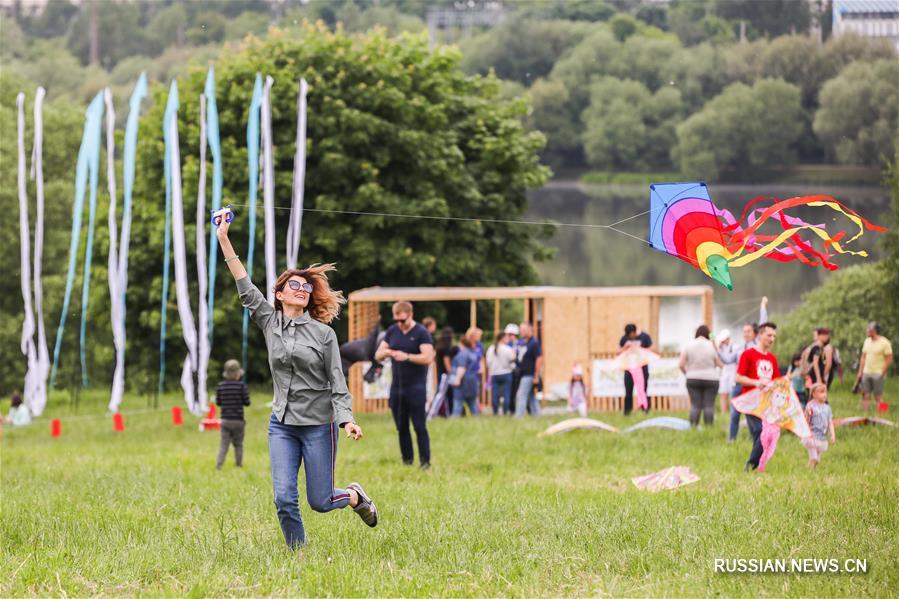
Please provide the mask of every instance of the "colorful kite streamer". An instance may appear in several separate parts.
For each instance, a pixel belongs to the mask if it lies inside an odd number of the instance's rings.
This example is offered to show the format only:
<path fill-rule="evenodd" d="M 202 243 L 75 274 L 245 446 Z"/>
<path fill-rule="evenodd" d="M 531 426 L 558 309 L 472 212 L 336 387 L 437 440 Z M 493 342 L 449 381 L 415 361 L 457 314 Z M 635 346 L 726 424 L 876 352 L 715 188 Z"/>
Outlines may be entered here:
<path fill-rule="evenodd" d="M 79 243 L 81 233 L 85 188 L 90 170 L 92 187 L 91 193 L 95 209 L 96 191 L 96 172 L 98 168 L 103 108 L 103 92 L 99 92 L 94 98 L 87 109 L 84 130 L 77 160 L 75 188 L 68 265 L 64 298 L 56 337 L 50 383 L 50 387 L 53 388 L 58 370 L 58 364 L 64 330 L 73 288 Z M 81 350 L 82 382 L 86 385 L 84 346 L 82 341 Z M 83 299 L 82 322 L 85 318 L 86 300 Z M 89 273 L 84 273 L 85 285 L 89 287 Z M 89 265 L 89 252 L 86 252 L 85 264 Z M 89 238 L 92 243 L 92 233 Z"/>
<path fill-rule="evenodd" d="M 260 119 L 260 111 L 262 99 L 262 82 L 261 75 L 257 72 L 249 111 L 247 129 L 248 167 L 249 172 L 248 209 L 249 216 L 248 220 L 249 228 L 248 245 L 246 265 L 248 275 L 252 281 L 255 247 L 256 225 L 256 207 L 259 175 Z M 249 311 L 245 308 L 243 313 L 242 334 L 242 363 L 244 371 L 248 371 L 248 337 Z"/>
<path fill-rule="evenodd" d="M 34 238 L 33 274 L 35 307 L 37 319 L 37 371 L 35 392 L 30 407 L 33 415 L 38 416 L 42 414 L 47 402 L 47 385 L 50 368 L 50 364 L 43 308 L 42 262 L 44 239 L 44 184 L 42 163 L 43 127 L 42 107 L 46 92 L 43 87 L 38 87 L 35 97 L 33 113 L 34 117 L 34 135 L 31 176 L 35 181 L 36 203 L 36 220 Z"/>
<path fill-rule="evenodd" d="M 35 324 L 32 306 L 32 295 L 30 265 L 30 231 L 28 213 L 28 203 L 26 182 L 25 131 L 25 118 L 24 114 L 25 94 L 20 92 L 16 97 L 17 113 L 17 138 L 18 160 L 17 180 L 18 188 L 20 236 L 20 282 L 25 314 L 21 335 L 20 348 L 27 361 L 27 369 L 23 391 L 25 404 L 31 409 L 38 388 L 38 363 L 37 352 L 34 341 Z"/>
<path fill-rule="evenodd" d="M 179 107 L 176 93 L 172 106 L 173 110 L 169 122 L 168 138 L 171 143 L 167 145 L 169 164 L 169 180 L 166 187 L 171 189 L 171 202 L 173 246 L 176 288 L 176 301 L 184 340 L 188 350 L 182 369 L 181 384 L 185 394 L 185 399 L 191 412 L 196 415 L 201 414 L 194 384 L 194 373 L 197 369 L 198 360 L 197 349 L 197 330 L 190 304 L 187 271 L 185 232 L 183 209 L 177 111 Z"/>
<path fill-rule="evenodd" d="M 197 202 L 195 217 L 196 221 L 195 239 L 196 247 L 196 261 L 198 288 L 198 324 L 197 337 L 198 343 L 196 361 L 194 365 L 197 375 L 196 400 L 201 411 L 206 409 L 207 401 L 207 383 L 209 358 L 211 351 L 211 336 L 209 332 L 210 323 L 207 290 L 207 271 L 205 237 L 205 228 L 207 220 L 206 203 L 206 156 L 207 134 L 207 99 L 204 93 L 200 95 L 200 157 Z M 217 249 L 213 241 L 211 249 Z M 182 377 L 186 376 L 184 371 Z"/>
<path fill-rule="evenodd" d="M 173 80 L 171 84 L 164 115 L 163 124 L 163 131 L 165 151 L 164 160 L 165 195 L 164 253 L 163 276 L 160 309 L 160 359 L 158 393 L 162 394 L 164 390 L 165 377 L 167 309 L 170 275 L 171 216 L 171 146 L 172 142 L 170 123 L 171 119 L 177 117 L 178 99 L 178 91 L 177 80 Z"/>
<path fill-rule="evenodd" d="M 650 222 L 649 243 L 653 248 L 686 261 L 729 289 L 733 289 L 730 269 L 748 264 L 763 257 L 783 262 L 799 261 L 810 266 L 822 266 L 830 270 L 839 268 L 829 259 L 836 254 L 847 254 L 867 257 L 866 251 L 850 251 L 843 246 L 856 240 L 867 230 L 883 232 L 884 228 L 874 225 L 833 198 L 821 195 L 798 197 L 780 201 L 772 198 L 758 198 L 748 203 L 738 221 L 729 211 L 718 209 L 711 200 L 706 184 L 702 182 L 655 184 L 650 185 Z M 831 235 L 822 224 L 814 225 L 787 214 L 786 210 L 800 206 L 827 207 L 846 216 L 858 229 L 848 240 L 846 230 Z M 823 240 L 823 250 L 816 249 L 809 240 L 799 237 L 804 231 Z M 782 229 L 775 234 L 761 233 L 760 229 L 768 220 L 776 223 Z"/>
<path fill-rule="evenodd" d="M 287 269 L 296 268 L 300 244 L 304 197 L 304 185 L 306 165 L 306 102 L 308 87 L 306 79 L 300 79 L 299 85 L 297 127 L 293 180 L 292 199 L 287 236 L 286 251 Z"/>
<path fill-rule="evenodd" d="M 207 129 L 207 138 L 213 161 L 212 192 L 212 210 L 219 210 L 222 205 L 222 159 L 219 128 L 219 121 L 215 91 L 215 78 L 214 67 L 210 65 L 207 75 L 204 91 L 207 105 L 206 113 Z M 210 348 L 212 343 L 214 322 L 215 284 L 218 249 L 215 237 L 215 229 L 211 227 L 209 235 L 208 276 L 208 309 L 208 333 Z M 204 215 L 204 228 L 206 220 Z"/>
<path fill-rule="evenodd" d="M 276 280 L 276 232 L 274 218 L 274 166 L 273 145 L 271 99 L 270 94 L 274 79 L 267 75 L 264 85 L 261 106 L 261 115 L 263 158 L 263 189 L 264 211 L 265 245 L 266 289 L 266 297 L 269 304 L 274 304 L 274 284 Z"/>
<path fill-rule="evenodd" d="M 123 156 L 123 172 L 124 180 L 122 224 L 118 250 L 116 250 L 115 195 L 115 177 L 112 160 L 108 166 L 108 177 L 110 184 L 110 212 L 109 216 L 110 244 L 108 261 L 112 319 L 113 340 L 116 351 L 116 362 L 110 400 L 108 408 L 111 412 L 117 412 L 124 394 L 124 363 L 126 343 L 126 329 L 125 325 L 128 259 L 132 213 L 132 199 L 141 101 L 147 94 L 147 82 L 145 73 L 141 73 L 129 101 L 129 113 L 126 125 Z M 113 146 L 112 125 L 107 126 L 108 157 L 114 156 Z M 112 105 L 110 97 L 108 105 L 111 112 Z"/>

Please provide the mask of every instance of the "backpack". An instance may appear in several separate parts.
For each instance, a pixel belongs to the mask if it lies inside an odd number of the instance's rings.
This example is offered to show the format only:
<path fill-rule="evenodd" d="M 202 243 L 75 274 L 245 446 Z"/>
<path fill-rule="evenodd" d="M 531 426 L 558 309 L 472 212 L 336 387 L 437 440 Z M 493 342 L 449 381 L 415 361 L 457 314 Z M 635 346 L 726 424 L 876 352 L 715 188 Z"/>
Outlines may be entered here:
<path fill-rule="evenodd" d="M 810 353 L 815 346 L 814 342 L 805 347 L 802 351 L 800 355 L 800 374 L 804 377 L 809 376 L 811 370 L 813 365 L 810 357 Z"/>

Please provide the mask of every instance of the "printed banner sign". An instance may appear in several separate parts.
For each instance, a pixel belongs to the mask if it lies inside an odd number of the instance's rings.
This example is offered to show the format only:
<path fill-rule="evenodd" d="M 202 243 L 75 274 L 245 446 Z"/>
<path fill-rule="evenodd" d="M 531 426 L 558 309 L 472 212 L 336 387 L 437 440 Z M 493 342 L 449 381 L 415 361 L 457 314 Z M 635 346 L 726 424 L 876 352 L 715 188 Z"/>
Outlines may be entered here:
<path fill-rule="evenodd" d="M 649 362 L 649 379 L 647 396 L 687 396 L 685 376 L 678 367 L 679 358 L 659 358 Z M 624 369 L 619 359 L 601 359 L 593 361 L 592 370 L 592 394 L 596 397 L 625 397 L 624 378 Z"/>
<path fill-rule="evenodd" d="M 373 383 L 363 382 L 363 399 L 367 400 L 382 399 L 389 399 L 390 389 L 392 381 L 392 377 L 391 360 L 385 360 L 382 364 L 383 368 L 381 374 Z M 436 392 L 436 372 L 432 363 L 429 369 L 427 380 L 427 388 L 426 395 L 429 402 L 433 399 Z M 363 375 L 371 366 L 371 362 L 361 362 Z"/>

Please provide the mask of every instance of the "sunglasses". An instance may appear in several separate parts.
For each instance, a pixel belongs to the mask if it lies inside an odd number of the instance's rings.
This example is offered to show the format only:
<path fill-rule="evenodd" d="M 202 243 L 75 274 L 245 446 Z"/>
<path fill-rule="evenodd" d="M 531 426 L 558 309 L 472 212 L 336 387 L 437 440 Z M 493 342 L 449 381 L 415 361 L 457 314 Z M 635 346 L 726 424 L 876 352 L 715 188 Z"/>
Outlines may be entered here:
<path fill-rule="evenodd" d="M 312 284 L 308 283 L 301 283 L 295 280 L 288 280 L 287 284 L 289 288 L 295 291 L 302 288 L 306 293 L 312 293 L 314 288 Z"/>

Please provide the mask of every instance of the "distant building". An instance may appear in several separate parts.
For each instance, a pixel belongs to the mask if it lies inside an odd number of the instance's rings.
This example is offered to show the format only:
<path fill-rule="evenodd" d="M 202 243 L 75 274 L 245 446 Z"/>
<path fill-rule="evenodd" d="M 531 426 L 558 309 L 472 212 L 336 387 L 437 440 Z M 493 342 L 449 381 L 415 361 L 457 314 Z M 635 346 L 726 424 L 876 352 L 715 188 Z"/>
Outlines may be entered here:
<path fill-rule="evenodd" d="M 462 38 L 466 38 L 483 29 L 495 27 L 504 21 L 506 15 L 502 2 L 498 0 L 461 0 L 454 3 L 453 7 L 440 7 L 428 9 L 426 19 L 429 35 L 429 40 L 432 47 L 438 43 L 450 44 Z"/>
<path fill-rule="evenodd" d="M 833 14 L 833 22 L 832 33 L 835 37 L 847 32 L 852 32 L 868 38 L 880 38 L 888 40 L 899 50 L 899 0 L 833 0 L 832 10 Z"/>

